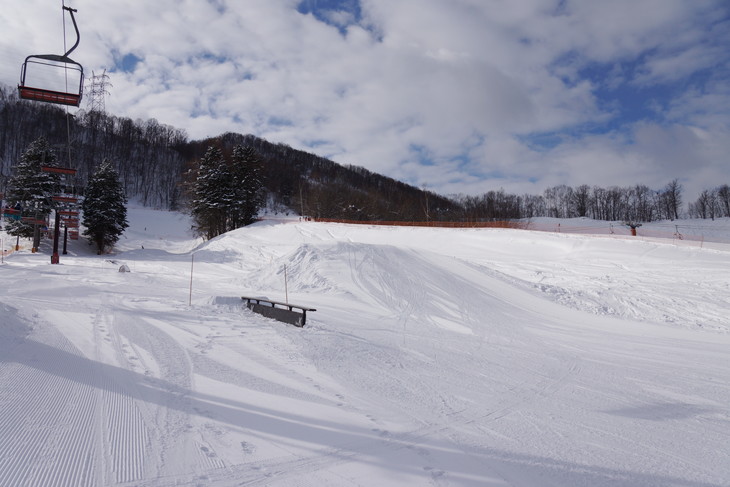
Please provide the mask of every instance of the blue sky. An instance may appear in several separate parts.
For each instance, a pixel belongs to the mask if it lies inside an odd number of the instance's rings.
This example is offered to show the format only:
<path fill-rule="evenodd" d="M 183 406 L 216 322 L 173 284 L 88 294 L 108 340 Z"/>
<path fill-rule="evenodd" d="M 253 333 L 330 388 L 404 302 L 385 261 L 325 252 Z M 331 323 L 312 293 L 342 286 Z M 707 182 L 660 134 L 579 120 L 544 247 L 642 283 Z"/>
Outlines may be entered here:
<path fill-rule="evenodd" d="M 90 72 L 106 69 L 113 87 L 105 105 L 110 113 L 133 118 L 151 118 L 186 130 L 195 139 L 231 131 L 254 134 L 444 193 L 480 194 L 493 189 L 535 194 L 557 184 L 602 186 L 644 184 L 658 190 L 675 177 L 684 185 L 688 202 L 701 190 L 730 182 L 730 2 L 724 0 L 230 0 L 162 0 L 135 5 L 78 0 L 68 4 L 76 8 L 82 40 L 73 57 Z M 21 61 L 27 54 L 63 51 L 60 1 L 30 0 L 7 5 L 0 13 L 0 82 L 16 84 Z"/>

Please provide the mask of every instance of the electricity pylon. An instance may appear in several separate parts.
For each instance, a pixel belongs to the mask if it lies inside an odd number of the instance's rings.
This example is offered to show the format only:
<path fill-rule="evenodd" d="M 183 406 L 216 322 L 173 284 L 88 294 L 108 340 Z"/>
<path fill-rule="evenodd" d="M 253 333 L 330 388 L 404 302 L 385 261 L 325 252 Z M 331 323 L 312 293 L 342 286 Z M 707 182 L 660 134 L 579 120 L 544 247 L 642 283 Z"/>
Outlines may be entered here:
<path fill-rule="evenodd" d="M 88 111 L 95 111 L 99 113 L 105 113 L 105 96 L 110 94 L 107 88 L 113 86 L 109 81 L 109 77 L 106 73 L 106 68 L 100 75 L 96 75 L 92 70 L 92 75 L 86 87 L 87 97 L 87 107 Z"/>

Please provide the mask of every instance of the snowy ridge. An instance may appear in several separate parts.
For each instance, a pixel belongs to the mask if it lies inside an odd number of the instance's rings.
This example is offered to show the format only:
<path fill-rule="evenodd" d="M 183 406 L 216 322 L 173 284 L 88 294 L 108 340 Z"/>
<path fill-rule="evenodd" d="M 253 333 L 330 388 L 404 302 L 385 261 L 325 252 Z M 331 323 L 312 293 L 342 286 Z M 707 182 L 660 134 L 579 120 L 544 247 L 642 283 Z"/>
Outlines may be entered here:
<path fill-rule="evenodd" d="M 38 486 L 383 486 L 422 485 L 447 486 L 722 486 L 730 476 L 730 279 L 730 249 L 722 241 L 723 221 L 716 226 L 716 247 L 708 248 L 667 239 L 602 236 L 501 229 L 400 228 L 267 220 L 204 242 L 189 235 L 189 223 L 181 215 L 138 208 L 131 210 L 131 225 L 115 256 L 96 256 L 80 241 L 53 267 L 45 253 L 14 252 L 0 268 L 0 412 L 0 485 Z M 316 307 L 303 330 L 270 320 L 246 310 L 239 296 L 260 294 L 283 302 L 287 293 L 291 302 Z M 124 263 L 132 272 L 117 272 Z"/>

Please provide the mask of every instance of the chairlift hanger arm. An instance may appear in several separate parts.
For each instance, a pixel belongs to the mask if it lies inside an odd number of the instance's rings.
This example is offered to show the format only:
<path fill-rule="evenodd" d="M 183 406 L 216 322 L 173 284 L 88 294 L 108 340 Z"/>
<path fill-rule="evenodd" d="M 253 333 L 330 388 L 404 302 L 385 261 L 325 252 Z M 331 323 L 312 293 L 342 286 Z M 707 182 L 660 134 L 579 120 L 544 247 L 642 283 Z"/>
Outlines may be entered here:
<path fill-rule="evenodd" d="M 34 55 L 26 57 L 26 61 L 30 58 L 37 58 L 78 65 L 78 63 L 69 58 L 70 53 L 74 51 L 78 46 L 80 42 L 80 32 L 77 25 L 74 14 L 78 10 L 65 6 L 61 7 L 70 13 L 73 24 L 77 37 L 76 41 L 72 47 L 62 55 L 47 54 L 39 55 Z"/>
<path fill-rule="evenodd" d="M 63 9 L 69 12 L 72 20 L 73 24 L 77 37 L 75 44 L 64 54 L 64 57 L 68 57 L 70 53 L 76 49 L 80 41 L 80 33 L 73 13 L 78 11 L 75 9 L 71 8 L 64 5 Z"/>

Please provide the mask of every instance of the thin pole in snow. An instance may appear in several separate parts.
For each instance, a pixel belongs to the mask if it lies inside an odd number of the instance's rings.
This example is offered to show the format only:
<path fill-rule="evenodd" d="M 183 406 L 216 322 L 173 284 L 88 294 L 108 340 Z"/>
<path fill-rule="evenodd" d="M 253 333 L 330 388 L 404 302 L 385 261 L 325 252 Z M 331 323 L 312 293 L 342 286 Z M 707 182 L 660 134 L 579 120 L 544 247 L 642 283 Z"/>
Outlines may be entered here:
<path fill-rule="evenodd" d="M 304 215 L 304 210 L 302 192 L 302 188 L 301 183 L 299 188 L 300 196 L 300 206 L 301 208 L 300 213 L 303 219 Z"/>
<path fill-rule="evenodd" d="M 193 278 L 194 258 L 194 254 L 191 254 L 191 270 L 190 277 L 189 298 L 189 306 L 191 306 L 192 302 L 192 298 Z"/>
<path fill-rule="evenodd" d="M 285 301 L 288 305 L 288 295 L 287 268 L 285 264 L 284 268 L 285 288 Z"/>

